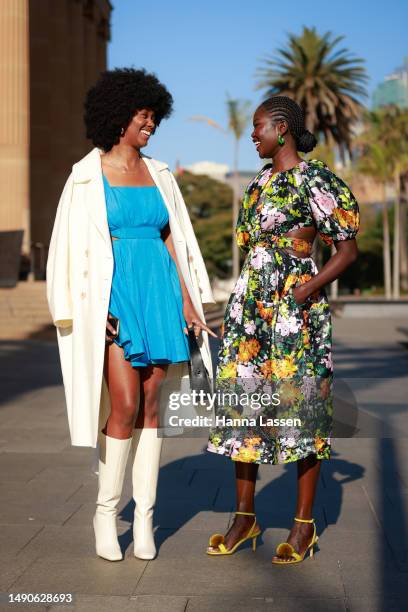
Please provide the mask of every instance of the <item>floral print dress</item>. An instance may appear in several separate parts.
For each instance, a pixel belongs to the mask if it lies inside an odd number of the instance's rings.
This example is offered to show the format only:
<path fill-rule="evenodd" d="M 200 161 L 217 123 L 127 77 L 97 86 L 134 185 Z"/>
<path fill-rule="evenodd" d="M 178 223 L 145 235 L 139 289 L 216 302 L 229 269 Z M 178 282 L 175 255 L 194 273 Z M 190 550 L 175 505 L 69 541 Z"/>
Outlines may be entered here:
<path fill-rule="evenodd" d="M 284 235 L 300 228 L 314 227 L 326 244 L 354 238 L 359 228 L 359 212 L 357 203 L 348 186 L 319 160 L 302 161 L 292 169 L 274 174 L 271 164 L 266 165 L 247 187 L 237 222 L 237 243 L 247 254 L 241 273 L 226 307 L 216 377 L 216 392 L 237 392 L 237 405 L 217 406 L 215 426 L 211 429 L 208 450 L 244 462 L 276 464 L 299 460 L 313 453 L 319 458 L 329 458 L 332 408 L 332 329 L 329 305 L 324 289 L 315 292 L 301 306 L 296 303 L 292 291 L 294 287 L 308 281 L 318 270 L 311 256 L 312 243 Z M 259 403 L 248 410 L 243 407 L 242 393 L 266 388 L 278 392 L 278 406 L 262 406 L 263 419 L 260 418 Z M 286 419 L 284 429 L 279 425 L 281 417 Z M 302 426 L 291 426 L 291 418 Z M 252 418 L 240 420 L 244 414 Z"/>

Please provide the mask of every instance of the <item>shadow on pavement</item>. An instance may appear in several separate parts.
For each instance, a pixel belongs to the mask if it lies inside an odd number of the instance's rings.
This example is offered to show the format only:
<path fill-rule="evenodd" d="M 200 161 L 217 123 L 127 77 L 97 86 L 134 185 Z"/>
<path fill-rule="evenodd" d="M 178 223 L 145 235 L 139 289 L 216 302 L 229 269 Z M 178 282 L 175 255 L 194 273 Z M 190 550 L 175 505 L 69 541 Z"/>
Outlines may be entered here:
<path fill-rule="evenodd" d="M 235 508 L 234 467 L 232 460 L 217 455 L 203 454 L 191 456 L 174 461 L 162 467 L 160 471 L 158 491 L 154 522 L 155 527 L 160 527 L 155 538 L 159 549 L 163 542 L 185 526 L 200 512 L 233 513 Z M 255 501 L 256 514 L 263 530 L 271 528 L 291 529 L 296 505 L 296 463 L 282 465 L 283 470 L 275 479 L 260 488 L 262 480 L 258 483 Z M 323 533 L 327 525 L 336 524 L 341 510 L 344 484 L 363 478 L 365 469 L 359 464 L 338 458 L 338 454 L 333 450 L 331 461 L 324 461 L 315 506 L 316 525 L 319 534 Z M 205 493 L 191 487 L 191 500 L 185 498 L 177 500 L 174 496 L 169 504 L 169 488 L 165 483 L 174 480 L 174 476 L 186 467 L 186 463 L 196 465 L 202 464 L 203 472 L 207 471 L 209 492 L 213 473 L 217 491 L 212 500 L 209 495 L 205 502 Z M 120 517 L 131 524 L 133 520 L 134 503 L 132 499 L 123 509 Z M 129 530 L 121 536 L 121 546 L 125 550 L 133 540 L 131 525 Z M 262 470 L 274 470 L 275 466 L 262 466 Z M 167 526 L 173 522 L 173 529 Z"/>
<path fill-rule="evenodd" d="M 40 342 L 36 340 L 0 340 L 0 386 L 2 390 L 0 405 L 15 399 L 26 393 L 51 386 L 60 386 L 62 382 L 57 342 Z"/>

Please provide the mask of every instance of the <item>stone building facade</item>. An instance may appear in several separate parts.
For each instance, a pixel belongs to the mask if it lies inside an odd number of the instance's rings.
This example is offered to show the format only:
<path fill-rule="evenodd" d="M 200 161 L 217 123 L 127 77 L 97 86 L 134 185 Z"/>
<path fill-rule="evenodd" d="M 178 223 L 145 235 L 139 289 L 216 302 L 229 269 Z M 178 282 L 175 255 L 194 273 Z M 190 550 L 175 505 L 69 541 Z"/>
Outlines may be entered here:
<path fill-rule="evenodd" d="M 33 243 L 48 246 L 58 198 L 72 164 L 89 151 L 89 143 L 86 139 L 83 118 L 83 104 L 86 91 L 106 67 L 107 45 L 110 38 L 110 18 L 112 6 L 109 0 L 0 0 L 0 77 L 2 96 L 0 107 L 0 230 L 24 229 L 23 252 L 28 254 Z"/>

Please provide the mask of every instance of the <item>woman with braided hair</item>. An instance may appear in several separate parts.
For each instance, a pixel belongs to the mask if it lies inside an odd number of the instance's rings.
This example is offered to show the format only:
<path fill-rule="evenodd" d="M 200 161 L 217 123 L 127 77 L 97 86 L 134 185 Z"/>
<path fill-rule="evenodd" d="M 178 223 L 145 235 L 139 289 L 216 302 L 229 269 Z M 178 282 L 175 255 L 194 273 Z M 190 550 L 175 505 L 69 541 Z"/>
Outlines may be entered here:
<path fill-rule="evenodd" d="M 338 278 L 356 258 L 358 253 L 355 238 L 359 224 L 358 204 L 347 185 L 318 160 L 304 161 L 297 152 L 309 153 L 316 144 L 316 138 L 305 128 L 303 112 L 293 100 L 285 96 L 273 96 L 262 103 L 254 114 L 252 138 L 260 157 L 272 159 L 248 185 L 239 214 L 236 228 L 238 245 L 247 254 L 241 273 L 226 308 L 216 378 L 218 391 L 234 392 L 239 400 L 233 405 L 218 400 L 215 426 L 210 433 L 208 451 L 228 456 L 235 461 L 237 504 L 235 520 L 226 535 L 213 534 L 206 553 L 213 555 L 231 554 L 246 540 L 252 539 L 254 549 L 261 530 L 254 513 L 254 493 L 259 464 L 277 464 L 297 461 L 297 503 L 295 519 L 287 541 L 279 545 L 272 563 L 286 565 L 302 561 L 308 551 L 312 555 L 317 538 L 312 511 L 322 458 L 329 458 L 332 405 L 332 389 L 331 322 L 329 306 L 324 286 Z M 335 244 L 336 252 L 319 272 L 311 256 L 313 242 L 317 234 L 328 244 Z M 243 402 L 244 394 L 251 399 L 260 389 L 271 401 L 251 405 Z"/>

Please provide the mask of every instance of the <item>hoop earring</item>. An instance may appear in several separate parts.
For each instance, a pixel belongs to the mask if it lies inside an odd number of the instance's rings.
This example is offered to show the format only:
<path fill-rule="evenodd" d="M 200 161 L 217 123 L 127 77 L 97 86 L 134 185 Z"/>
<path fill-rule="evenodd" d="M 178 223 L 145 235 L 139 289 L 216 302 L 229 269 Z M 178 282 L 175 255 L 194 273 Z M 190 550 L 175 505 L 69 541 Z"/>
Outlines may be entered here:
<path fill-rule="evenodd" d="M 279 134 L 277 140 L 279 145 L 282 146 L 285 144 L 285 140 L 281 134 Z"/>

